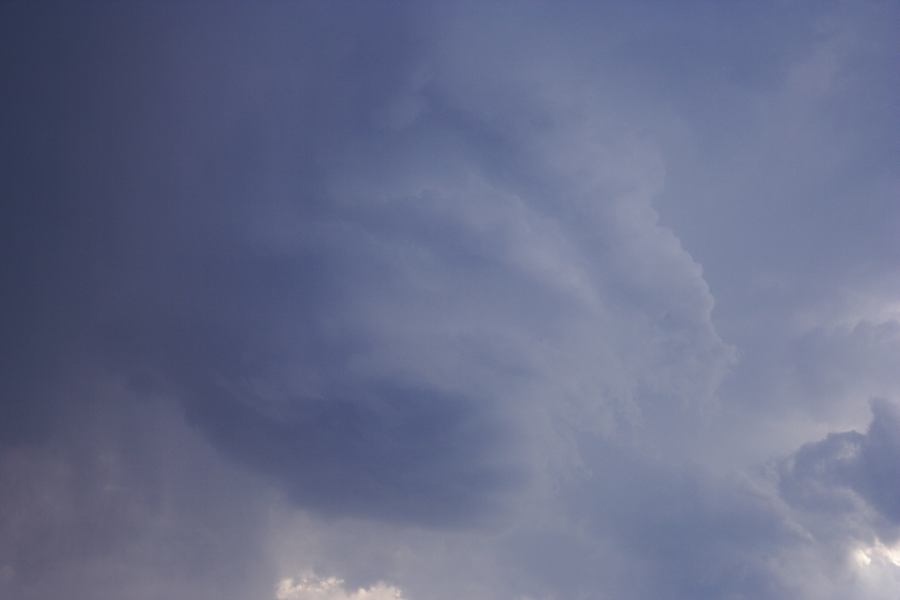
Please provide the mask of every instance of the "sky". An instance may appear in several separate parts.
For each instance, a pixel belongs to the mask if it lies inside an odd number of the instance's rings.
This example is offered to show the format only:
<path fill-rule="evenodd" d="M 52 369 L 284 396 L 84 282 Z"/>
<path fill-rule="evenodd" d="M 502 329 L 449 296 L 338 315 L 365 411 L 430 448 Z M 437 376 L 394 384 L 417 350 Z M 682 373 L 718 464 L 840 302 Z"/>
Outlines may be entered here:
<path fill-rule="evenodd" d="M 0 597 L 24 600 L 706 600 L 896 600 L 900 594 L 900 83 L 897 2 L 884 0 L 628 1 L 308 2 L 5 2 L 0 5 L 0 206 L 0 311 Z"/>

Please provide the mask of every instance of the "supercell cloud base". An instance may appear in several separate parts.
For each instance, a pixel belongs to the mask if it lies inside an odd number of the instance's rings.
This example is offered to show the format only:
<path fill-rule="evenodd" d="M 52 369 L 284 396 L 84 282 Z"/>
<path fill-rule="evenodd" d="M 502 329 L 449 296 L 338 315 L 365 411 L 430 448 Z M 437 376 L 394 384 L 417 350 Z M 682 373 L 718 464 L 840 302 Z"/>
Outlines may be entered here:
<path fill-rule="evenodd" d="M 0 598 L 81 600 L 654 600 L 659 599 L 896 600 L 900 595 L 900 211 L 896 3 L 879 1 L 718 3 L 586 2 L 7 3 L 0 7 L 2 165 L 0 385 Z"/>

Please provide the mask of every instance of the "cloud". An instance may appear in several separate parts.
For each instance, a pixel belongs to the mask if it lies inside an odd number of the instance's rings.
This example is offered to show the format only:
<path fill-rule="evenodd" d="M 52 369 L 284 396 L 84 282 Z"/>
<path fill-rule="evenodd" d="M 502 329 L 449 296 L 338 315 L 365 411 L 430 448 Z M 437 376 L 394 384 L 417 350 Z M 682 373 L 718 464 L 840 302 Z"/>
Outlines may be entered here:
<path fill-rule="evenodd" d="M 248 17 L 236 8 L 212 21 L 194 24 L 206 37 L 174 32 L 175 44 L 193 58 L 168 71 L 168 49 L 155 41 L 154 31 L 171 31 L 165 20 L 135 34 L 147 48 L 148 115 L 140 117 L 130 88 L 79 86 L 76 103 L 114 105 L 125 122 L 135 116 L 138 127 L 110 129 L 107 112 L 89 111 L 77 122 L 60 117 L 76 147 L 56 150 L 64 164 L 84 155 L 90 183 L 79 189 L 75 174 L 59 174 L 74 191 L 68 233 L 33 270 L 48 273 L 49 285 L 33 291 L 44 299 L 78 289 L 62 311 L 72 349 L 60 355 L 100 364 L 180 399 L 188 420 L 227 456 L 263 475 L 300 506 L 322 512 L 444 525 L 481 519 L 545 473 L 531 463 L 539 455 L 554 457 L 570 443 L 546 424 L 561 417 L 574 426 L 614 432 L 620 422 L 668 435 L 673 418 L 688 423 L 714 401 L 714 390 L 732 357 L 710 322 L 713 299 L 696 263 L 660 223 L 651 203 L 663 179 L 653 143 L 571 118 L 540 134 L 519 130 L 527 113 L 552 114 L 555 108 L 523 98 L 489 123 L 483 106 L 460 101 L 459 91 L 480 84 L 481 76 L 461 74 L 432 47 L 415 59 L 418 43 L 403 28 L 403 17 L 376 11 L 344 18 L 314 10 Z M 384 129 L 377 117 L 400 94 L 417 94 L 423 110 L 405 125 Z M 123 78 L 130 65 L 76 46 L 82 54 Z M 223 45 L 225 23 L 249 17 L 236 42 Z M 27 414 L 57 413 L 47 395 L 22 407 Z M 310 35 L 322 60 L 310 62 L 297 38 Z M 163 134 L 148 124 L 168 117 L 180 124 Z M 398 36 L 375 35 L 376 24 L 391 22 Z M 103 17 L 132 27 L 131 15 L 113 12 Z M 97 198 L 80 189 L 95 189 L 103 182 L 111 188 Z M 87 283 L 68 280 L 90 264 Z M 214 66 L 213 55 L 234 64 L 227 72 Z M 299 24 L 288 36 L 281 19 Z M 209 110 L 207 97 L 215 96 L 218 110 Z M 110 169 L 122 177 L 101 178 Z"/>
<path fill-rule="evenodd" d="M 897 403 L 877 399 L 871 403 L 872 419 L 867 432 L 849 431 L 829 434 L 822 440 L 804 445 L 777 465 L 777 488 L 788 509 L 785 515 L 802 532 L 801 541 L 793 549 L 781 548 L 787 562 L 806 565 L 802 570 L 822 572 L 823 578 L 818 586 L 810 586 L 807 592 L 812 597 L 838 597 L 842 595 L 878 600 L 890 598 L 900 584 L 900 570 L 897 566 L 895 545 L 900 537 L 900 527 L 896 512 L 900 505 L 895 486 L 900 454 L 896 447 L 900 426 Z"/>
<path fill-rule="evenodd" d="M 781 466 L 781 490 L 788 501 L 807 510 L 837 513 L 853 513 L 856 509 L 855 502 L 862 499 L 887 525 L 900 526 L 900 493 L 894 483 L 900 475 L 900 408 L 894 403 L 876 399 L 872 404 L 872 421 L 866 433 L 852 431 L 829 434 L 824 440 L 806 445 Z"/>
<path fill-rule="evenodd" d="M 299 579 L 288 578 L 280 581 L 276 593 L 276 600 L 401 600 L 405 597 L 398 588 L 382 583 L 377 583 L 371 586 L 353 591 L 347 591 L 343 580 L 334 577 L 322 578 L 311 576 L 307 576 Z"/>
<path fill-rule="evenodd" d="M 898 521 L 898 413 L 888 401 L 874 402 L 869 430 L 856 432 L 870 396 L 897 398 L 895 318 L 893 164 L 883 125 L 894 100 L 888 11 L 876 4 L 803 6 L 630 3 L 626 5 L 479 4 L 226 6 L 212 13 L 201 6 L 71 8 L 57 15 L 19 5 L 0 8 L 11 101 L 0 117 L 9 172 L 2 195 L 13 200 L 0 236 L 11 293 L 1 295 L 0 470 L 10 485 L 0 495 L 0 592 L 27 599 L 67 592 L 72 598 L 270 598 L 275 583 L 284 598 L 396 598 L 495 600 L 499 598 L 878 598 L 891 582 Z M 290 579 L 308 571 L 335 577 Z"/>
<path fill-rule="evenodd" d="M 85 373 L 81 382 L 66 381 L 65 400 L 77 404 L 78 412 L 68 417 L 70 428 L 56 434 L 48 444 L 19 445 L 0 454 L 0 476 L 7 484 L 0 499 L 0 596 L 32 600 L 63 595 L 74 600 L 122 599 L 147 600 L 165 595 L 203 599 L 254 597 L 270 589 L 274 575 L 265 563 L 264 509 L 273 496 L 254 477 L 236 471 L 185 423 L 173 400 L 137 392 L 126 382 L 109 374 Z"/>

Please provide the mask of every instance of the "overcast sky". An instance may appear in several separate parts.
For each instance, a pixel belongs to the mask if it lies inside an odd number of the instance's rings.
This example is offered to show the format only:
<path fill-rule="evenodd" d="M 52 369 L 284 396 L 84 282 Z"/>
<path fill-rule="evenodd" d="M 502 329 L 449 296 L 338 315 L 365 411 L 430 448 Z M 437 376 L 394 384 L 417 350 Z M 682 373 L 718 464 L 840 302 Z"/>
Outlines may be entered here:
<path fill-rule="evenodd" d="M 0 597 L 21 600 L 896 600 L 900 595 L 900 170 L 900 4 L 887 0 L 830 1 L 428 2 L 3 2 L 0 8 L 0 267 Z"/>

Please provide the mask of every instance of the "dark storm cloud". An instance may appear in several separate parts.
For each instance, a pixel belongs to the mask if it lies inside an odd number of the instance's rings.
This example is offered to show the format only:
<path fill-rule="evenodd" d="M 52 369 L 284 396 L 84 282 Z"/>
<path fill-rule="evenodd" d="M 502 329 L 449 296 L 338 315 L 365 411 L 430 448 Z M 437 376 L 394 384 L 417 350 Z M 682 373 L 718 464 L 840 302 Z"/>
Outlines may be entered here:
<path fill-rule="evenodd" d="M 173 12 L 160 7 L 108 7 L 50 15 L 34 10 L 12 10 L 6 25 L 13 86 L 5 119 L 13 137 L 4 145 L 12 159 L 7 219 L 12 289 L 4 307 L 11 329 L 4 338 L 11 377 L 3 405 L 6 442 L 31 439 L 60 411 L 73 410 L 44 389 L 84 363 L 112 366 L 141 384 L 173 388 L 182 398 L 191 421 L 232 456 L 283 483 L 292 498 L 334 512 L 356 511 L 439 522 L 478 509 L 479 495 L 503 479 L 477 463 L 498 437 L 477 402 L 399 383 L 380 385 L 345 372 L 347 361 L 372 342 L 353 332 L 325 332 L 324 318 L 338 319 L 351 294 L 365 295 L 391 273 L 365 256 L 364 228 L 322 240 L 300 239 L 307 248 L 283 256 L 252 239 L 253 219 L 286 200 L 294 219 L 340 223 L 319 186 L 323 167 L 351 133 L 364 136 L 385 96 L 394 92 L 416 46 L 403 29 L 403 12 L 371 7 L 339 14 L 314 5 L 285 10 L 252 10 L 231 5 L 211 15 L 192 6 Z M 287 398 L 291 413 L 263 415 L 246 381 L 266 377 L 274 365 L 315 374 L 316 389 Z M 47 37 L 14 33 L 36 29 Z"/>
<path fill-rule="evenodd" d="M 191 422 L 230 456 L 268 476 L 304 506 L 438 523 L 475 515 L 520 474 L 508 465 L 498 406 L 515 406 L 515 391 L 482 381 L 471 370 L 491 368 L 525 379 L 536 366 L 521 362 L 520 348 L 506 359 L 490 345 L 516 343 L 468 332 L 473 325 L 510 337 L 520 328 L 540 341 L 571 307 L 568 290 L 545 285 L 558 257 L 543 267 L 540 246 L 529 247 L 524 228 L 553 226 L 557 209 L 533 192 L 524 197 L 524 224 L 503 216 L 518 201 L 514 194 L 493 205 L 492 174 L 484 173 L 478 189 L 447 188 L 479 158 L 511 154 L 510 177 L 535 167 L 535 150 L 506 128 L 520 120 L 521 106 L 496 127 L 479 122 L 473 108 L 431 98 L 426 81 L 415 85 L 419 43 L 406 26 L 404 12 L 369 8 L 343 15 L 313 5 L 297 9 L 252 11 L 231 5 L 213 16 L 190 6 L 176 14 L 158 7 L 97 9 L 50 22 L 52 44 L 20 39 L 15 46 L 34 64 L 15 73 L 25 91 L 14 106 L 17 120 L 51 122 L 42 139 L 33 129 L 21 131 L 22 167 L 13 179 L 15 254 L 25 260 L 23 287 L 9 310 L 20 329 L 7 339 L 12 353 L 24 346 L 14 383 L 29 389 L 75 376 L 82 363 L 114 369 L 139 385 L 179 396 Z M 650 270 L 635 277 L 628 270 L 630 242 L 600 263 L 614 271 L 609 301 L 661 311 Z M 668 312 L 659 326 L 661 363 L 668 329 L 689 331 L 700 321 L 698 338 L 715 354 L 719 341 L 703 322 L 709 303 L 705 287 L 692 281 L 672 286 L 686 296 L 685 308 Z M 78 406 L 32 390 L 4 404 L 20 435 Z M 616 246 L 645 217 L 611 214 L 620 226 L 594 219 L 602 244 Z M 413 119 L 395 99 L 408 94 L 428 109 L 414 139 L 395 129 Z M 534 173 L 538 180 L 565 195 L 585 193 L 559 187 L 560 173 Z M 598 234 L 582 228 L 575 252 L 589 254 Z M 662 397 L 668 374 L 646 384 L 645 398 Z M 651 248 L 663 260 L 682 261 L 679 248 Z M 446 379 L 452 369 L 467 369 L 470 388 Z M 563 209 L 563 223 L 575 226 L 581 209 Z M 433 164 L 412 162 L 430 152 L 443 159 Z M 407 173 L 437 182 L 433 193 Z M 436 338 L 431 330 L 443 320 L 448 328 Z M 431 431 L 434 421 L 446 427 L 438 437 Z"/>
<path fill-rule="evenodd" d="M 191 402 L 188 417 L 200 427 L 229 455 L 282 483 L 290 499 L 328 514 L 360 514 L 370 517 L 437 524 L 464 524 L 485 507 L 484 493 L 514 484 L 514 474 L 502 468 L 483 464 L 484 458 L 499 436 L 478 419 L 479 411 L 460 399 L 445 398 L 426 390 L 369 385 L 364 389 L 349 391 L 350 400 L 342 400 L 337 393 L 318 400 L 295 399 L 291 411 L 297 414 L 291 418 L 270 418 L 251 406 L 229 399 L 227 393 L 211 393 L 205 403 Z"/>
<path fill-rule="evenodd" d="M 896 395 L 896 301 L 890 144 L 880 132 L 894 91 L 888 77 L 886 9 L 881 5 L 688 2 L 675 10 L 667 3 L 311 3 L 2 6 L 3 103 L 0 334 L 0 592 L 35 600 L 68 590 L 73 598 L 271 598 L 276 580 L 314 569 L 346 578 L 348 591 L 387 579 L 412 600 L 730 598 L 888 598 L 895 574 L 887 560 L 862 576 L 846 559 L 856 548 L 885 555 L 899 524 L 897 407 L 876 401 L 869 431 L 838 433 L 803 447 L 770 473 L 754 468 L 856 418 L 871 395 Z M 300 578 L 284 588 L 303 600 Z"/>
<path fill-rule="evenodd" d="M 231 5 L 210 12 L 200 7 L 102 5 L 60 8 L 5 5 L 2 20 L 4 165 L 2 237 L 3 266 L 0 437 L 4 453 L 0 557 L 3 592 L 22 598 L 45 598 L 65 589 L 71 598 L 252 597 L 269 591 L 275 576 L 261 563 L 259 505 L 267 496 L 264 482 L 233 473 L 181 428 L 177 411 L 157 397 L 176 396 L 191 423 L 229 457 L 280 486 L 292 501 L 331 514 L 357 514 L 438 524 L 466 520 L 485 508 L 485 496 L 507 477 L 482 461 L 499 433 L 474 400 L 397 382 L 379 383 L 344 374 L 344 364 L 367 339 L 320 323 L 354 291 L 345 281 L 379 281 L 383 274 L 366 261 L 353 235 L 306 241 L 288 255 L 259 242 L 255 222 L 289 199 L 291 216 L 303 221 L 334 220 L 321 189 L 321 168 L 349 135 L 369 126 L 370 113 L 393 88 L 414 52 L 396 10 L 360 7 L 343 15 L 315 6 L 269 12 Z M 291 372 L 313 373 L 317 383 L 280 393 L 278 377 Z M 256 384 L 281 367 L 274 383 L 277 407 L 267 407 Z M 110 391 L 97 384 L 110 377 L 125 382 Z"/>

